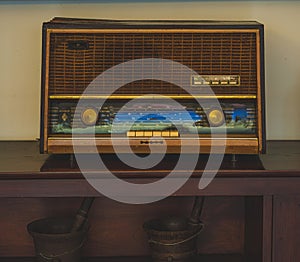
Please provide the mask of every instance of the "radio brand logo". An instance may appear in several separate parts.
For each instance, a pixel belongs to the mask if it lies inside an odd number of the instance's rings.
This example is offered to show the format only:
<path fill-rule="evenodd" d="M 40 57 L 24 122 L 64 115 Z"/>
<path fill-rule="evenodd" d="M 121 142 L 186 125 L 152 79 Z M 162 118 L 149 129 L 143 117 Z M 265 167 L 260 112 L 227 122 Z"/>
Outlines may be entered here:
<path fill-rule="evenodd" d="M 73 148 L 78 165 L 82 173 L 90 184 L 100 193 L 116 201 L 132 204 L 143 204 L 158 201 L 172 195 L 185 184 L 194 171 L 198 161 L 201 145 L 196 126 L 194 132 L 189 132 L 188 137 L 182 132 L 176 139 L 180 139 L 181 149 L 178 160 L 174 168 L 166 177 L 149 184 L 133 184 L 116 177 L 106 166 L 97 151 L 95 129 L 91 139 L 93 144 L 89 150 L 92 154 L 88 156 L 80 153 L 80 147 L 73 142 Z M 204 87 L 196 87 L 191 85 L 191 76 L 197 75 L 197 81 L 201 81 L 201 76 L 191 69 L 179 63 L 170 60 L 149 58 L 132 60 L 115 66 L 100 74 L 85 90 L 82 97 L 97 93 L 102 94 L 101 90 L 109 90 L 105 95 L 111 96 L 121 87 L 131 82 L 149 79 L 157 80 L 170 83 L 179 87 L 192 97 L 200 106 L 204 103 L 209 103 L 210 108 L 222 108 L 211 87 L 205 84 L 205 95 L 209 97 L 209 102 L 200 98 Z M 158 102 L 163 101 L 163 108 L 170 108 L 180 112 L 181 119 L 191 123 L 195 120 L 189 111 L 176 100 L 161 94 L 146 94 L 130 100 L 119 110 L 112 123 L 111 140 L 115 153 L 121 161 L 132 168 L 146 170 L 154 167 L 161 162 L 167 152 L 167 146 L 164 136 L 150 134 L 150 139 L 146 141 L 151 153 L 142 157 L 134 153 L 130 146 L 131 136 L 123 137 L 122 149 L 126 146 L 128 154 L 123 154 L 117 139 L 121 139 L 116 134 L 124 117 L 128 112 L 128 108 L 138 108 L 142 105 L 142 101 L 152 100 Z M 213 180 L 221 165 L 225 153 L 226 129 L 224 124 L 223 128 L 219 129 L 217 133 L 212 127 L 210 131 L 211 150 L 206 165 L 199 183 L 199 189 L 203 189 Z M 174 121 L 171 115 L 162 110 L 156 108 L 156 115 L 146 110 L 139 111 L 139 118 L 169 121 L 179 131 L 178 121 Z M 81 114 L 80 110 L 86 101 L 82 98 L 78 103 L 74 114 Z M 94 108 L 101 109 L 105 101 L 100 99 L 94 102 Z M 135 120 L 126 118 L 126 125 L 131 126 L 135 125 Z M 98 179 L 96 173 L 105 174 L 105 178 Z M 78 136 L 74 131 L 72 137 L 74 142 Z M 176 136 L 176 131 L 169 136 Z M 91 173 L 91 165 L 95 170 Z M 194 144 L 187 143 L 192 140 Z M 205 114 L 209 113 L 204 110 Z"/>

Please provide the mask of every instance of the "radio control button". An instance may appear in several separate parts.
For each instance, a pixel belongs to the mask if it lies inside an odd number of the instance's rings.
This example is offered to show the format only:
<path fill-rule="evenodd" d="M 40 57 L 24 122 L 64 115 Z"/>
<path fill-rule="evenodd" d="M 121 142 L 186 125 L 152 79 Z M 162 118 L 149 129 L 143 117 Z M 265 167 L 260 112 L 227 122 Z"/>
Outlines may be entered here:
<path fill-rule="evenodd" d="M 144 136 L 147 137 L 152 137 L 152 131 L 144 131 Z"/>
<path fill-rule="evenodd" d="M 177 130 L 175 131 L 176 130 L 172 131 L 174 130 L 170 131 L 170 137 L 179 137 L 179 132 Z"/>
<path fill-rule="evenodd" d="M 142 131 L 136 131 L 136 137 L 143 137 L 144 136 L 144 132 Z"/>
<path fill-rule="evenodd" d="M 161 131 L 153 131 L 153 136 L 157 137 L 161 137 L 162 133 L 161 135 Z"/>
<path fill-rule="evenodd" d="M 127 131 L 127 137 L 135 137 L 135 131 Z"/>
<path fill-rule="evenodd" d="M 169 137 L 170 135 L 170 131 L 162 131 L 162 137 Z"/>

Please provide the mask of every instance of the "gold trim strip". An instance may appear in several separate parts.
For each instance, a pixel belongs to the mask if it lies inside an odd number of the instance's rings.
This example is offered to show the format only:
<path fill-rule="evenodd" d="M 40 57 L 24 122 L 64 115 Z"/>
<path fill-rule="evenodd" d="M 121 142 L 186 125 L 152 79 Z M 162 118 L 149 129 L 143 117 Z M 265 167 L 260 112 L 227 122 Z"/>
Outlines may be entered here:
<path fill-rule="evenodd" d="M 243 32 L 248 33 L 254 33 L 258 31 L 258 29 L 67 29 L 56 28 L 52 29 L 47 29 L 48 32 L 53 33 L 221 33 L 225 32 L 230 33 L 239 33 Z"/>
<path fill-rule="evenodd" d="M 57 137 L 51 136 L 47 139 L 49 140 L 66 141 L 75 140 L 73 141 L 80 140 L 84 141 L 95 140 L 100 140 L 98 141 L 106 140 L 110 140 L 114 139 L 115 140 L 124 140 L 125 138 L 125 137 L 116 137 L 112 138 L 108 136 L 106 137 L 83 137 Z M 237 143 L 239 140 L 259 141 L 257 137 L 237 137 L 239 136 L 235 137 L 217 138 L 211 138 L 199 137 L 198 136 L 198 140 L 204 141 L 205 140 L 222 140 L 235 141 L 236 139 Z M 187 137 L 186 138 L 182 137 L 177 137 L 172 139 L 187 140 L 191 140 L 191 139 Z M 126 140 L 127 139 L 140 139 L 140 137 L 128 137 L 126 136 Z M 192 138 L 192 139 L 197 139 L 197 138 Z M 160 132 L 162 131 L 157 131 Z"/>
<path fill-rule="evenodd" d="M 144 99 L 163 99 L 167 98 L 180 99 L 189 99 L 193 98 L 202 99 L 210 99 L 214 98 L 221 99 L 256 99 L 256 95 L 217 95 L 213 96 L 209 95 L 174 95 L 159 96 L 137 95 L 110 95 L 112 96 L 106 95 L 50 95 L 49 98 L 52 99 L 133 99 L 137 98 Z"/>

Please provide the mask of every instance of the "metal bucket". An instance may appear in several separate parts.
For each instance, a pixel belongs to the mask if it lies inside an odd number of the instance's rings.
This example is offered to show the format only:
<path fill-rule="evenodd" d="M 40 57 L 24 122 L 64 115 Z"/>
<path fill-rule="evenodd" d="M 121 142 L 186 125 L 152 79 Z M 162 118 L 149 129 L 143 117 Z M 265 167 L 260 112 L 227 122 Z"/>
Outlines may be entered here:
<path fill-rule="evenodd" d="M 85 240 L 88 229 L 88 224 L 84 225 L 83 229 L 79 231 L 74 232 L 70 232 L 74 219 L 72 216 L 67 218 L 46 218 L 34 221 L 27 225 L 27 229 L 30 234 L 33 238 L 35 249 L 36 257 L 38 262 L 77 262 L 81 261 L 81 248 Z"/>
<path fill-rule="evenodd" d="M 190 225 L 188 218 L 176 217 L 168 217 L 170 218 L 158 219 L 150 220 L 144 224 L 144 228 L 148 235 L 150 248 L 151 249 L 152 257 L 154 261 L 166 261 L 191 262 L 195 257 L 197 253 L 197 237 L 203 228 L 203 224 L 201 223 L 194 225 Z"/>

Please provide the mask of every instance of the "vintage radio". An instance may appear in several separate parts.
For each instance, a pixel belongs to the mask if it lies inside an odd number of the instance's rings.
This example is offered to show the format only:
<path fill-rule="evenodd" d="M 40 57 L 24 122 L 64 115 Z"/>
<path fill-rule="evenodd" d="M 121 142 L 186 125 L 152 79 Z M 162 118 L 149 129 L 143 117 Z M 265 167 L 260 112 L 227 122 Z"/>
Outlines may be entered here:
<path fill-rule="evenodd" d="M 43 25 L 42 99 L 41 106 L 41 152 L 56 153 L 73 153 L 74 142 L 81 153 L 89 153 L 91 144 L 95 142 L 100 153 L 109 153 L 114 151 L 111 143 L 118 144 L 121 151 L 127 152 L 127 147 L 122 148 L 124 141 L 128 141 L 133 151 L 139 153 L 148 153 L 150 145 L 160 147 L 162 137 L 169 153 L 179 153 L 182 139 L 193 146 L 196 138 L 201 144 L 200 153 L 210 153 L 212 139 L 219 139 L 226 143 L 226 153 L 235 154 L 254 154 L 263 153 L 265 149 L 264 78 L 264 26 L 258 22 L 246 21 L 127 21 L 56 18 Z M 182 65 L 192 70 L 189 76 L 175 70 L 165 77 L 179 80 L 188 77 L 190 90 L 193 94 L 172 81 L 165 81 L 154 72 L 151 77 L 140 78 L 124 84 L 111 93 L 108 86 L 115 82 L 122 83 L 122 76 L 133 74 L 128 67 L 120 73 L 111 75 L 109 81 L 96 88 L 92 86 L 86 94 L 85 89 L 90 87 L 98 76 L 121 64 L 137 61 L 149 61 L 149 59 L 160 59 Z M 226 137 L 211 136 L 212 130 L 218 135 L 218 130 L 226 130 Z M 211 97 L 218 100 L 218 106 L 211 106 Z M 169 99 L 175 100 L 178 104 L 168 104 Z M 130 104 L 131 99 L 135 99 L 136 103 Z M 198 103 L 199 98 L 203 103 Z"/>

